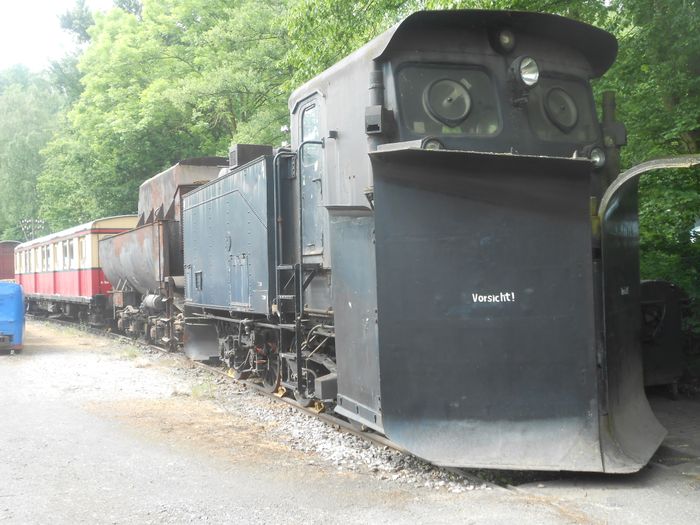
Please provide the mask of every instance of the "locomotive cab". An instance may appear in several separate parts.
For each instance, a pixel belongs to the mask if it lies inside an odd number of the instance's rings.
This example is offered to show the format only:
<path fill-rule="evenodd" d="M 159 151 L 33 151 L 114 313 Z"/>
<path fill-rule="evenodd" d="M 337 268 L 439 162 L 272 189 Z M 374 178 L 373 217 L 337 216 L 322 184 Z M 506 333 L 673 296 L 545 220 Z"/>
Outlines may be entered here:
<path fill-rule="evenodd" d="M 605 154 L 625 141 L 621 124 L 610 125 L 612 145 L 598 122 L 589 81 L 603 74 L 614 61 L 618 46 L 612 35 L 583 23 L 544 13 L 469 11 L 417 12 L 306 84 L 290 97 L 293 130 L 292 147 L 300 158 L 312 146 L 324 168 L 313 181 L 319 185 L 315 199 L 301 199 L 302 214 L 312 215 L 328 236 L 324 242 L 326 268 L 333 273 L 330 298 L 334 315 L 338 413 L 383 433 L 404 448 L 439 465 L 489 468 L 633 472 L 645 465 L 666 434 L 651 411 L 642 389 L 636 200 L 617 203 L 618 212 L 605 215 L 609 226 L 601 242 L 590 206 L 604 191 Z M 308 107 L 320 108 L 319 127 L 312 143 L 305 140 L 303 119 Z"/>
<path fill-rule="evenodd" d="M 590 79 L 601 75 L 614 59 L 617 45 L 611 35 L 593 28 L 547 15 L 488 13 L 471 12 L 458 15 L 433 12 L 420 23 L 410 19 L 401 26 L 378 60 L 385 60 L 375 75 L 384 81 L 389 124 L 384 140 L 390 143 L 419 140 L 424 148 L 570 157 L 590 157 L 593 150 L 602 151 L 602 136 L 589 83 Z M 593 39 L 601 43 L 589 50 L 581 44 Z M 469 25 L 478 15 L 479 25 Z M 403 39 L 401 35 L 410 33 L 410 39 Z M 568 37 L 562 37 L 565 28 Z"/>

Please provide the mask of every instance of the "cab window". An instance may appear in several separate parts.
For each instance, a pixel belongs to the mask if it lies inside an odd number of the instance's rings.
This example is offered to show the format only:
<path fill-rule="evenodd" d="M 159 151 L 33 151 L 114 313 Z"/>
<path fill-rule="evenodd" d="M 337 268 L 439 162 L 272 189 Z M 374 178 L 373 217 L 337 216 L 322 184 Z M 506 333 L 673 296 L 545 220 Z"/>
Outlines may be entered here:
<path fill-rule="evenodd" d="M 401 120 L 404 131 L 408 136 L 450 135 L 476 137 L 487 137 L 497 135 L 502 127 L 495 90 L 488 74 L 480 69 L 463 66 L 433 65 L 404 65 L 398 72 L 398 91 Z"/>
<path fill-rule="evenodd" d="M 573 143 L 585 143 L 594 141 L 598 138 L 599 130 L 589 86 L 585 83 L 578 80 L 541 77 L 536 86 L 529 92 L 527 107 L 528 118 L 533 132 L 538 138 L 545 141 Z"/>

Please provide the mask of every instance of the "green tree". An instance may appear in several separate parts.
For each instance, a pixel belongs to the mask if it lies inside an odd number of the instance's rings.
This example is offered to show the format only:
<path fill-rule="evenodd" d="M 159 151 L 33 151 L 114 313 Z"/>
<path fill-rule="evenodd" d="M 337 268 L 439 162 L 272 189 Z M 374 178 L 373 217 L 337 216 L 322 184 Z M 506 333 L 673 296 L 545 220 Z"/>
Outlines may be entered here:
<path fill-rule="evenodd" d="M 41 171 L 45 161 L 40 152 L 51 137 L 56 127 L 57 117 L 63 103 L 63 98 L 51 85 L 43 75 L 32 74 L 22 66 L 0 72 L 0 167 L 0 186 L 3 196 L 0 202 L 0 230 L 3 238 L 14 238 L 23 240 L 37 232 L 35 227 L 26 232 L 22 230 L 21 224 L 41 224 L 36 196 L 36 178 Z"/>
<path fill-rule="evenodd" d="M 629 144 L 623 151 L 623 161 L 627 167 L 652 158 L 700 152 L 700 36 L 697 29 L 700 25 L 699 3 L 694 0 L 667 1 L 663 0 L 616 0 L 611 2 L 608 25 L 619 38 L 620 50 L 616 64 L 600 84 L 600 89 L 614 89 L 618 94 L 619 118 L 625 122 L 629 131 Z M 694 297 L 700 297 L 700 243 L 691 242 L 690 230 L 700 216 L 700 170 L 655 173 L 642 177 L 640 184 L 641 267 L 643 278 L 663 278 L 679 284 Z"/>
<path fill-rule="evenodd" d="M 62 28 L 70 33 L 80 42 L 84 43 L 90 41 L 89 30 L 94 23 L 94 21 L 92 13 L 85 3 L 85 0 L 76 0 L 74 7 L 70 10 L 60 15 L 59 19 Z"/>
<path fill-rule="evenodd" d="M 252 1 L 153 0 L 143 2 L 143 10 L 114 9 L 103 15 L 95 14 L 95 25 L 89 29 L 90 42 L 79 62 L 83 91 L 67 116 L 66 126 L 45 151 L 54 160 L 42 173 L 39 184 L 43 214 L 56 228 L 81 218 L 135 211 L 139 184 L 160 170 L 186 157 L 226 153 L 231 140 L 279 141 L 279 113 L 286 97 L 281 85 L 287 76 L 280 66 L 285 47 L 278 17 L 285 7 L 284 0 L 275 0 L 262 4 Z M 64 197 L 60 202 L 53 197 L 57 192 Z"/>

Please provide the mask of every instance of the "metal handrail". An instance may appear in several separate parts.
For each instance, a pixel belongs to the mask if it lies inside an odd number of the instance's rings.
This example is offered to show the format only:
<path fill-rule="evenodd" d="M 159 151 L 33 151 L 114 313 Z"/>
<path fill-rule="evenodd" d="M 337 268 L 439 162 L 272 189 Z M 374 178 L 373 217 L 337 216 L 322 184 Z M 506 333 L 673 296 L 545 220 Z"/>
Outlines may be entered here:
<path fill-rule="evenodd" d="M 278 266 L 283 263 L 282 226 L 280 191 L 280 160 L 283 158 L 295 158 L 297 154 L 289 150 L 281 150 L 274 156 L 273 163 L 273 195 L 275 215 L 275 227 L 274 234 L 275 250 L 274 254 L 275 276 L 275 300 L 277 301 L 278 315 L 281 320 L 280 303 L 277 298 L 281 292 Z"/>

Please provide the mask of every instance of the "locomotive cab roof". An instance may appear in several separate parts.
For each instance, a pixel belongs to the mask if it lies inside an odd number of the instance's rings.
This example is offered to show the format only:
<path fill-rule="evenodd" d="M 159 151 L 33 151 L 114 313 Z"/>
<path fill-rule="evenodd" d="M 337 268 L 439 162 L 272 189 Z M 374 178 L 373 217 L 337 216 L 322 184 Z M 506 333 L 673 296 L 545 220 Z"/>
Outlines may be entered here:
<path fill-rule="evenodd" d="M 551 40 L 568 47 L 580 53 L 590 65 L 590 78 L 600 77 L 609 69 L 616 59 L 618 47 L 616 38 L 612 34 L 588 24 L 553 14 L 519 11 L 461 10 L 450 10 L 446 11 L 419 11 L 412 14 L 328 69 L 295 90 L 288 101 L 291 111 L 309 92 L 320 90 L 326 78 L 358 61 L 371 59 L 377 61 L 383 61 L 400 51 L 415 51 L 423 35 L 428 36 L 432 31 L 450 29 L 467 30 L 481 28 L 493 29 L 506 28 L 523 33 L 535 34 L 540 38 Z"/>
<path fill-rule="evenodd" d="M 460 10 L 454 11 L 423 11 L 412 14 L 385 33 L 388 37 L 380 54 L 374 60 L 382 60 L 399 51 L 413 50 L 416 45 L 416 37 L 430 28 L 457 29 L 485 28 L 494 30 L 507 28 L 519 33 L 532 33 L 541 38 L 552 40 L 576 50 L 582 54 L 591 65 L 593 79 L 604 74 L 614 62 L 617 54 L 617 41 L 612 34 L 590 25 L 553 14 L 517 11 Z"/>

